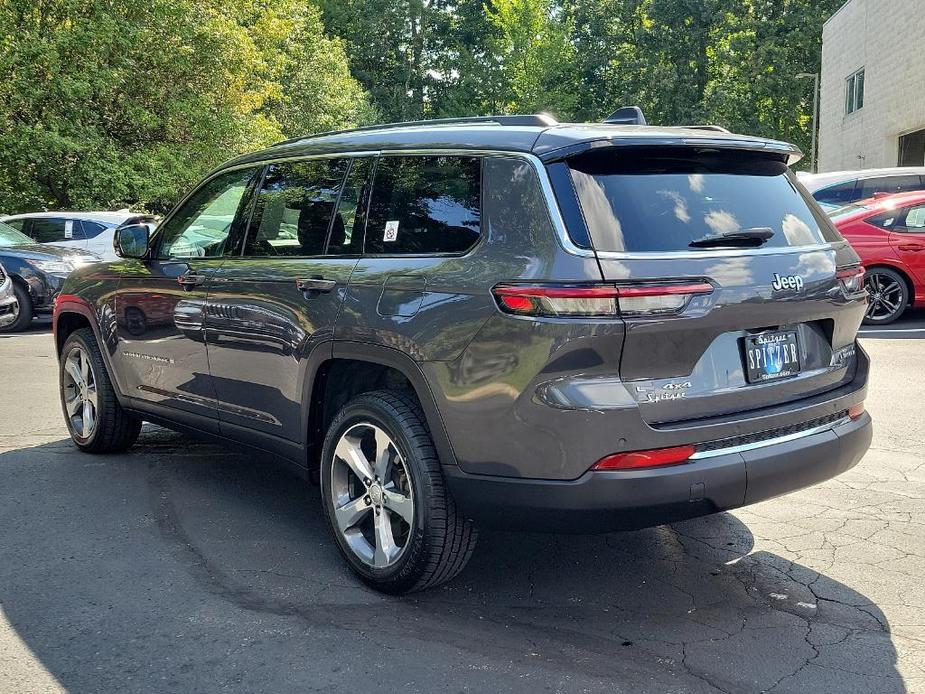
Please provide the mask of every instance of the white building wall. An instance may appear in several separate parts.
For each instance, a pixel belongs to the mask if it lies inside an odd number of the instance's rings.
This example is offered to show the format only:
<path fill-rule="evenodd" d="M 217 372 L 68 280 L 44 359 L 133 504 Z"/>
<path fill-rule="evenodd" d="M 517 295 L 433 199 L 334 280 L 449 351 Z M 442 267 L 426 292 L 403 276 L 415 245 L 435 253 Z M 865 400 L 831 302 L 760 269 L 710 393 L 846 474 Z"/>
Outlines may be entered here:
<path fill-rule="evenodd" d="M 925 0 L 850 0 L 824 25 L 820 100 L 819 172 L 853 169 L 896 166 L 898 159 L 898 140 L 900 135 L 925 128 Z M 854 113 L 845 114 L 846 78 L 863 66 L 865 70 L 864 107 Z"/>

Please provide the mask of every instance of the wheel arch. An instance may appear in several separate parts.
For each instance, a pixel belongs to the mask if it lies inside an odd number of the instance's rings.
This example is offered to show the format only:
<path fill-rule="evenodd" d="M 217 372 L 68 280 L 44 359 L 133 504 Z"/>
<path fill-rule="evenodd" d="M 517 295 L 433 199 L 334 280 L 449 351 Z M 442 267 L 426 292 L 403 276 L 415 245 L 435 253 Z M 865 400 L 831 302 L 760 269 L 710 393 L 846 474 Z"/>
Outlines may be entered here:
<path fill-rule="evenodd" d="M 423 372 L 414 360 L 400 351 L 372 344 L 355 342 L 335 342 L 329 356 L 318 364 L 306 389 L 304 402 L 307 412 L 305 419 L 309 470 L 316 470 L 327 425 L 346 402 L 360 393 L 383 389 L 407 389 L 416 397 L 424 413 L 426 421 L 442 464 L 456 465 L 456 460 L 443 421 Z"/>

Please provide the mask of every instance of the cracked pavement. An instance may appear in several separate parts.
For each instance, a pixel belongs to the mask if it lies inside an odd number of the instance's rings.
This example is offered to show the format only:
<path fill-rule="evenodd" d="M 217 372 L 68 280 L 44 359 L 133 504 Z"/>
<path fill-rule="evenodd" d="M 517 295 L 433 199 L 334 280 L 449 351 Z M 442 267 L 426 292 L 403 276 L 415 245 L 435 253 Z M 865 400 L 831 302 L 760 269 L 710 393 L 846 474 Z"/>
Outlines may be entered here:
<path fill-rule="evenodd" d="M 382 597 L 359 585 L 343 564 L 325 525 L 317 492 L 263 456 L 195 440 L 147 424 L 138 444 L 125 456 L 93 457 L 77 453 L 67 439 L 57 399 L 56 364 L 47 325 L 0 341 L 0 692 L 434 691 L 673 692 L 925 692 L 925 435 L 923 346 L 916 333 L 882 331 L 863 337 L 874 364 L 868 406 L 875 420 L 874 446 L 857 468 L 825 484 L 737 511 L 642 531 L 596 536 L 484 533 L 468 568 L 448 586 L 403 599 Z M 915 317 L 895 326 L 907 330 L 917 325 Z"/>

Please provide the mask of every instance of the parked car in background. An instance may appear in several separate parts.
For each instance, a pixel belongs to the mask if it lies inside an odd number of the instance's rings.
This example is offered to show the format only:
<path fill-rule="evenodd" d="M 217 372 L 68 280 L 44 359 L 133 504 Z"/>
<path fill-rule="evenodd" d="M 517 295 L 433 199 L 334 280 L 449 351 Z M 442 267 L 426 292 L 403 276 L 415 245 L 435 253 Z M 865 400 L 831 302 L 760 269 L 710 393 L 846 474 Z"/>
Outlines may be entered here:
<path fill-rule="evenodd" d="M 121 260 L 73 272 L 56 304 L 54 323 L 63 414 L 75 445 L 91 454 L 124 450 L 137 439 L 142 419 L 210 434 L 278 453 L 321 484 L 321 500 L 337 547 L 360 578 L 381 591 L 399 593 L 439 585 L 462 570 L 476 542 L 476 526 L 592 532 L 653 525 L 753 503 L 828 479 L 855 465 L 870 445 L 871 418 L 863 411 L 869 361 L 855 338 L 867 304 L 858 257 L 787 169 L 801 154 L 793 145 L 712 130 L 599 124 L 560 124 L 540 115 L 398 124 L 304 138 L 239 158 L 215 170 L 170 213 L 151 236 L 143 225 L 122 226 L 116 238 Z"/>
<path fill-rule="evenodd" d="M 54 298 L 60 290 L 64 280 L 73 269 L 100 260 L 98 255 L 82 250 L 39 244 L 7 224 L 0 222 L 0 262 L 11 283 L 11 291 L 15 301 L 7 306 L 7 310 L 0 309 L 0 332 L 14 332 L 26 329 L 37 314 L 52 312 Z"/>
<path fill-rule="evenodd" d="M 814 198 L 828 213 L 842 206 L 880 194 L 891 194 L 925 189 L 925 167 L 889 168 L 834 172 L 817 174 L 799 174 L 798 179 L 807 188 Z"/>
<path fill-rule="evenodd" d="M 13 290 L 12 278 L 6 273 L 2 265 L 0 265 L 0 330 L 13 322 L 17 319 L 16 308 L 17 300 Z"/>
<path fill-rule="evenodd" d="M 865 285 L 870 296 L 864 323 L 883 325 L 895 321 L 909 306 L 925 304 L 925 190 L 868 199 L 838 209 L 831 214 L 833 223 L 854 248 L 865 267 Z"/>
<path fill-rule="evenodd" d="M 100 211 L 82 212 L 45 212 L 27 213 L 0 217 L 0 222 L 6 223 L 32 239 L 35 243 L 50 244 L 84 250 L 94 253 L 106 260 L 114 260 L 116 256 L 113 250 L 113 236 L 116 228 L 122 225 L 145 222 L 153 224 L 156 218 L 149 215 L 124 210 L 115 212 Z"/>

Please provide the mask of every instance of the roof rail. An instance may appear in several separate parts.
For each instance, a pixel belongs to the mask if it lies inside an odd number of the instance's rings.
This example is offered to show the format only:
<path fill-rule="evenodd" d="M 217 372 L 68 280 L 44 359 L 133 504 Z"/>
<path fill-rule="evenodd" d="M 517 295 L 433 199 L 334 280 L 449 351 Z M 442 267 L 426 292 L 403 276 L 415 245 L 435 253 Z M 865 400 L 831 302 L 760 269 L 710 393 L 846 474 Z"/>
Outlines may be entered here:
<path fill-rule="evenodd" d="M 292 144 L 310 139 L 340 134 L 370 132 L 420 126 L 443 126 L 473 124 L 500 125 L 504 126 L 551 127 L 559 124 L 550 114 L 540 113 L 538 114 L 486 116 L 435 119 L 401 122 L 373 125 L 349 129 L 327 131 L 309 135 L 299 136 L 275 143 L 273 146 Z"/>
<path fill-rule="evenodd" d="M 730 133 L 730 131 L 724 127 L 718 125 L 706 124 L 694 124 L 692 125 L 677 126 L 687 129 L 703 130 L 719 132 L 726 133 Z"/>
<path fill-rule="evenodd" d="M 648 125 L 641 108 L 637 106 L 628 106 L 617 109 L 602 121 L 607 124 L 634 125 Z"/>

